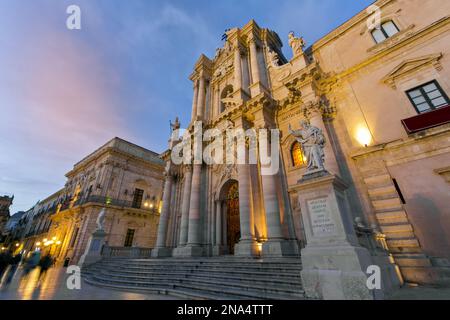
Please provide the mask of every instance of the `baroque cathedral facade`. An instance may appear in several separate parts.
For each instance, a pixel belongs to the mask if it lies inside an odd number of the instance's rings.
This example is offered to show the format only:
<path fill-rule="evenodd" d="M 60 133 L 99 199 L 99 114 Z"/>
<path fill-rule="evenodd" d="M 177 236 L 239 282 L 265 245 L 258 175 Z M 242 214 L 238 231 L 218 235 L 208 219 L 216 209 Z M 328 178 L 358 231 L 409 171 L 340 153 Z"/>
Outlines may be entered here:
<path fill-rule="evenodd" d="M 268 258 L 299 257 L 303 260 L 310 252 L 308 245 L 324 246 L 329 226 L 342 225 L 345 243 L 349 243 L 362 271 L 370 264 L 381 265 L 386 281 L 394 285 L 403 281 L 421 283 L 441 283 L 450 281 L 450 231 L 449 190 L 450 162 L 449 51 L 450 3 L 439 0 L 418 4 L 413 1 L 380 0 L 375 2 L 382 12 L 380 26 L 370 27 L 371 12 L 364 10 L 306 49 L 303 40 L 291 32 L 286 39 L 292 50 L 292 59 L 287 59 L 281 50 L 283 43 L 277 32 L 259 26 L 253 19 L 243 27 L 229 30 L 223 47 L 218 49 L 214 58 L 200 56 L 190 77 L 193 84 L 193 100 L 190 121 L 183 136 L 193 136 L 197 123 L 201 122 L 203 132 L 212 127 L 224 132 L 230 129 L 279 129 L 279 170 L 273 175 L 261 175 L 264 164 L 206 164 L 201 161 L 185 164 L 174 164 L 171 154 L 184 139 L 180 135 L 171 135 L 169 150 L 162 156 L 166 162 L 163 202 L 153 257 L 205 257 L 227 255 Z M 331 180 L 329 192 L 336 196 L 327 204 L 338 213 L 333 217 L 313 216 L 321 206 L 313 208 L 310 201 L 320 197 L 324 190 L 322 182 L 315 184 L 304 179 L 308 169 L 304 148 L 293 133 L 300 127 L 300 123 L 306 123 L 323 133 L 325 142 L 323 146 L 324 165 Z M 311 269 L 344 270 L 338 257 L 340 248 L 336 245 L 336 251 L 327 262 L 312 259 Z M 331 246 L 341 240 L 331 239 L 325 245 Z M 305 269 L 310 262 L 302 261 Z M 178 121 L 172 128 L 179 129 Z"/>

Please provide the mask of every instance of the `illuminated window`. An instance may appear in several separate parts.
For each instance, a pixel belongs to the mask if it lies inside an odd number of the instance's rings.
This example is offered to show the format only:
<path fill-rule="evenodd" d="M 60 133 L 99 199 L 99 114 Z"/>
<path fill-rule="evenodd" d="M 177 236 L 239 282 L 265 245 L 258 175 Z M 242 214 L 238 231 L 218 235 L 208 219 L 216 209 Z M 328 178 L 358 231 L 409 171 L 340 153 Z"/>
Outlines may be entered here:
<path fill-rule="evenodd" d="M 143 198 L 144 190 L 136 188 L 134 194 L 132 205 L 133 208 L 141 208 Z"/>
<path fill-rule="evenodd" d="M 294 167 L 298 167 L 303 166 L 306 162 L 306 160 L 301 148 L 301 146 L 299 142 L 295 142 L 292 147 L 291 152 L 292 162 Z"/>

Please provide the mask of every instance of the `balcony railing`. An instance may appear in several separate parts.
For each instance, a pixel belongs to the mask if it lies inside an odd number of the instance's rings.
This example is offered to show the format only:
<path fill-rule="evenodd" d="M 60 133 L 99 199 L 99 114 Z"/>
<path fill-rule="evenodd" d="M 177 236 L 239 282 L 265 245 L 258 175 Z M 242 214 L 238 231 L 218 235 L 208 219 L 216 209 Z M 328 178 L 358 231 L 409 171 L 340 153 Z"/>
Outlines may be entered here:
<path fill-rule="evenodd" d="M 151 254 L 152 248 L 130 247 L 122 247 L 108 246 L 104 246 L 102 252 L 102 257 L 109 258 L 150 258 Z"/>
<path fill-rule="evenodd" d="M 450 106 L 445 106 L 435 110 L 420 114 L 416 116 L 406 119 L 402 120 L 403 125 L 408 134 L 412 134 L 424 130 L 448 123 L 450 123 Z"/>
<path fill-rule="evenodd" d="M 94 203 L 108 205 L 116 206 L 126 208 L 133 208 L 147 211 L 151 213 L 155 213 L 158 211 L 154 208 L 151 209 L 143 207 L 137 208 L 131 201 L 115 199 L 110 197 L 94 195 L 90 195 L 86 197 L 81 196 L 81 197 L 77 199 L 73 205 L 74 207 L 88 203 Z M 67 210 L 70 206 L 70 202 L 62 204 L 60 211 Z"/>

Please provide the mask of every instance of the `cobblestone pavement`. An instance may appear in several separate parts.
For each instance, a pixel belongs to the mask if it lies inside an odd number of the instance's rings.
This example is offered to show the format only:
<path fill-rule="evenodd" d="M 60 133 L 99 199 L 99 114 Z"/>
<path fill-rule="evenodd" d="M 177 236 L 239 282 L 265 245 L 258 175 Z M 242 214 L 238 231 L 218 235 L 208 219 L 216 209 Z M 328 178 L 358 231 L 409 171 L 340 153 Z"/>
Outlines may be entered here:
<path fill-rule="evenodd" d="M 154 294 L 127 292 L 107 289 L 92 286 L 82 281 L 80 290 L 69 290 L 66 284 L 66 280 L 69 275 L 66 274 L 66 269 L 62 268 L 52 268 L 47 273 L 40 281 L 38 267 L 26 277 L 22 277 L 21 270 L 17 271 L 12 282 L 8 285 L 5 284 L 4 277 L 0 289 L 0 300 L 49 300 L 53 299 L 58 300 L 169 300 L 173 300 L 178 298 L 171 296 Z"/>

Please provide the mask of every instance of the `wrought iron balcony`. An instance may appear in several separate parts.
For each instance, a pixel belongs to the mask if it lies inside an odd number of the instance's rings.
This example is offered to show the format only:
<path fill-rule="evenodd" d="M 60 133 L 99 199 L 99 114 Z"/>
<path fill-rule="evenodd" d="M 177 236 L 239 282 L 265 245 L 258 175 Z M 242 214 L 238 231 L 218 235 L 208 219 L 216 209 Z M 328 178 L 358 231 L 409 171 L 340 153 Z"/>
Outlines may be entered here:
<path fill-rule="evenodd" d="M 424 130 L 448 123 L 450 123 L 450 106 L 445 106 L 435 110 L 420 114 L 416 116 L 406 119 L 402 120 L 403 125 L 408 134 L 412 134 Z"/>

